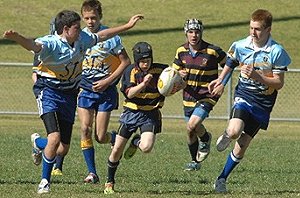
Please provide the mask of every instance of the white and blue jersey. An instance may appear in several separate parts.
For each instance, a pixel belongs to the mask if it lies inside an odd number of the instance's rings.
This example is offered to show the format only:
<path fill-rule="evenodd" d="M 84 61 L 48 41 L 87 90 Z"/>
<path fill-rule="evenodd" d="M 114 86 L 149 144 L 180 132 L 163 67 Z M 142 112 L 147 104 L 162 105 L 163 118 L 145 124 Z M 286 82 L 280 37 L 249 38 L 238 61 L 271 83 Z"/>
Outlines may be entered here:
<path fill-rule="evenodd" d="M 83 67 L 82 75 L 82 79 L 80 85 L 80 87 L 86 90 L 93 91 L 92 88 L 94 82 L 106 78 L 111 74 L 117 69 L 121 62 L 117 56 L 121 53 L 124 48 L 122 44 L 120 36 L 115 36 L 111 38 L 102 42 L 100 42 L 95 45 L 87 50 L 84 58 L 82 67 Z M 100 26 L 98 31 L 108 28 L 105 26 Z M 84 27 L 83 31 L 89 33 L 90 33 L 89 29 Z M 113 83 L 114 87 L 118 82 L 118 79 Z"/>
<path fill-rule="evenodd" d="M 40 52 L 36 54 L 38 57 L 39 64 L 35 69 L 38 77 L 33 89 L 37 102 L 40 116 L 52 112 L 58 112 L 62 117 L 60 118 L 70 123 L 74 123 L 75 114 L 78 90 L 82 71 L 82 63 L 84 56 L 86 50 L 94 45 L 98 42 L 98 36 L 95 34 L 91 34 L 81 31 L 80 35 L 77 41 L 75 41 L 73 46 L 70 46 L 68 42 L 57 34 L 46 36 L 36 39 L 36 42 L 42 44 L 42 48 Z"/>
<path fill-rule="evenodd" d="M 252 42 L 252 38 L 250 36 L 246 38 L 233 43 L 230 48 L 228 53 L 234 58 L 230 59 L 230 57 L 225 64 L 234 69 L 235 65 L 233 59 L 236 59 L 239 63 L 240 66 L 245 65 L 249 65 L 253 66 L 255 70 L 266 76 L 270 77 L 274 74 L 278 74 L 287 71 L 287 66 L 292 62 L 289 56 L 282 46 L 280 45 L 270 37 L 267 43 L 264 47 L 260 48 L 255 47 Z M 239 77 L 238 83 L 235 90 L 235 97 L 242 98 L 254 107 L 270 113 L 275 103 L 277 95 L 277 90 L 273 88 L 247 77 L 240 74 Z"/>
<path fill-rule="evenodd" d="M 40 62 L 36 69 L 38 75 L 38 79 L 35 85 L 35 94 L 36 94 L 45 87 L 47 87 L 58 90 L 71 92 L 75 90 L 79 87 L 79 83 L 81 79 L 82 67 L 82 63 L 86 50 L 96 44 L 99 40 L 97 35 L 81 31 L 80 35 L 77 41 L 74 42 L 74 46 L 70 46 L 68 42 L 63 38 L 56 34 L 54 35 L 50 35 L 39 38 L 38 37 L 35 41 L 42 44 L 42 49 L 37 55 Z"/>

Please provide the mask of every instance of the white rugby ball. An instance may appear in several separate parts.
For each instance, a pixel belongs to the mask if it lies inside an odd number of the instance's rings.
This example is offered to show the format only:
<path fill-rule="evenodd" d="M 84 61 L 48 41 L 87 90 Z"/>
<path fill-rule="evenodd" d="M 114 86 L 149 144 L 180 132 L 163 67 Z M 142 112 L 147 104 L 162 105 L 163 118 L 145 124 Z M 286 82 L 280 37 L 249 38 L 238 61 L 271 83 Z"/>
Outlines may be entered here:
<path fill-rule="evenodd" d="M 157 87 L 158 87 L 158 91 L 164 96 L 170 96 L 182 89 L 186 86 L 186 84 L 184 80 L 182 78 L 179 73 L 175 68 L 169 67 L 163 70 L 159 77 Z"/>

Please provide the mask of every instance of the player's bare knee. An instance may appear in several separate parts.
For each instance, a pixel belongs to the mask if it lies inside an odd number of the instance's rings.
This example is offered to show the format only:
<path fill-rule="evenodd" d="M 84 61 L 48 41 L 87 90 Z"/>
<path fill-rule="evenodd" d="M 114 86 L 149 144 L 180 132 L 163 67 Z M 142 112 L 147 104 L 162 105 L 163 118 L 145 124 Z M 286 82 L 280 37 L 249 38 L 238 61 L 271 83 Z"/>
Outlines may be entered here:
<path fill-rule="evenodd" d="M 240 135 L 240 131 L 235 128 L 227 128 L 226 131 L 227 135 L 231 138 L 229 139 L 237 139 Z"/>
<path fill-rule="evenodd" d="M 92 128 L 88 126 L 81 126 L 81 135 L 86 138 L 91 138 L 92 130 Z"/>
<path fill-rule="evenodd" d="M 144 153 L 150 153 L 153 147 L 153 144 L 147 143 L 146 144 L 140 143 L 139 145 L 139 149 Z"/>
<path fill-rule="evenodd" d="M 152 147 L 151 146 L 147 146 L 142 148 L 140 146 L 140 150 L 144 153 L 150 153 L 152 151 Z"/>
<path fill-rule="evenodd" d="M 196 127 L 196 125 L 191 123 L 187 123 L 187 129 L 188 133 L 193 133 L 195 131 Z"/>

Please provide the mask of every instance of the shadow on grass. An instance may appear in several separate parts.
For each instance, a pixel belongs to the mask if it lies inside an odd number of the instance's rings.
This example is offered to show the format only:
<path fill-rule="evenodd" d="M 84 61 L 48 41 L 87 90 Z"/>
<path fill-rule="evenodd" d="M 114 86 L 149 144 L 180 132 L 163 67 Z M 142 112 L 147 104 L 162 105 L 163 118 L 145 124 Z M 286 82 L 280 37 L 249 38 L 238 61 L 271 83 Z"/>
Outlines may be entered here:
<path fill-rule="evenodd" d="M 130 36 L 138 35 L 155 34 L 165 33 L 172 32 L 179 32 L 183 31 L 183 28 L 181 27 L 177 27 L 175 28 L 165 28 L 155 29 L 135 30 L 131 30 L 125 33 L 123 33 L 119 34 L 123 36 L 123 37 Z M 204 25 L 205 29 L 205 30 L 214 29 L 230 28 L 239 26 L 248 25 L 249 23 L 248 19 L 247 21 L 233 22 L 220 24 L 210 25 Z M 296 16 L 298 15 L 294 16 L 291 16 L 273 19 L 273 22 L 283 22 L 296 20 L 300 20 L 300 16 Z M 12 45 L 17 44 L 13 41 L 1 38 L 0 41 L 0 45 Z"/>

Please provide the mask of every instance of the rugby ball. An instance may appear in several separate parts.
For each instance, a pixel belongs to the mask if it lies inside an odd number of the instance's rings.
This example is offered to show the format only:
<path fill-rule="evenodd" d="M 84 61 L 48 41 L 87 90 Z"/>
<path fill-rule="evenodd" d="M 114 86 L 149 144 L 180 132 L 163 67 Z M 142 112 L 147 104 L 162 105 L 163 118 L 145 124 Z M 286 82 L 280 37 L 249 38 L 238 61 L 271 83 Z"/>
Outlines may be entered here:
<path fill-rule="evenodd" d="M 160 94 L 164 96 L 170 96 L 174 94 L 180 90 L 186 87 L 186 83 L 182 78 L 179 73 L 175 68 L 169 67 L 163 70 L 159 77 L 157 87 Z"/>

